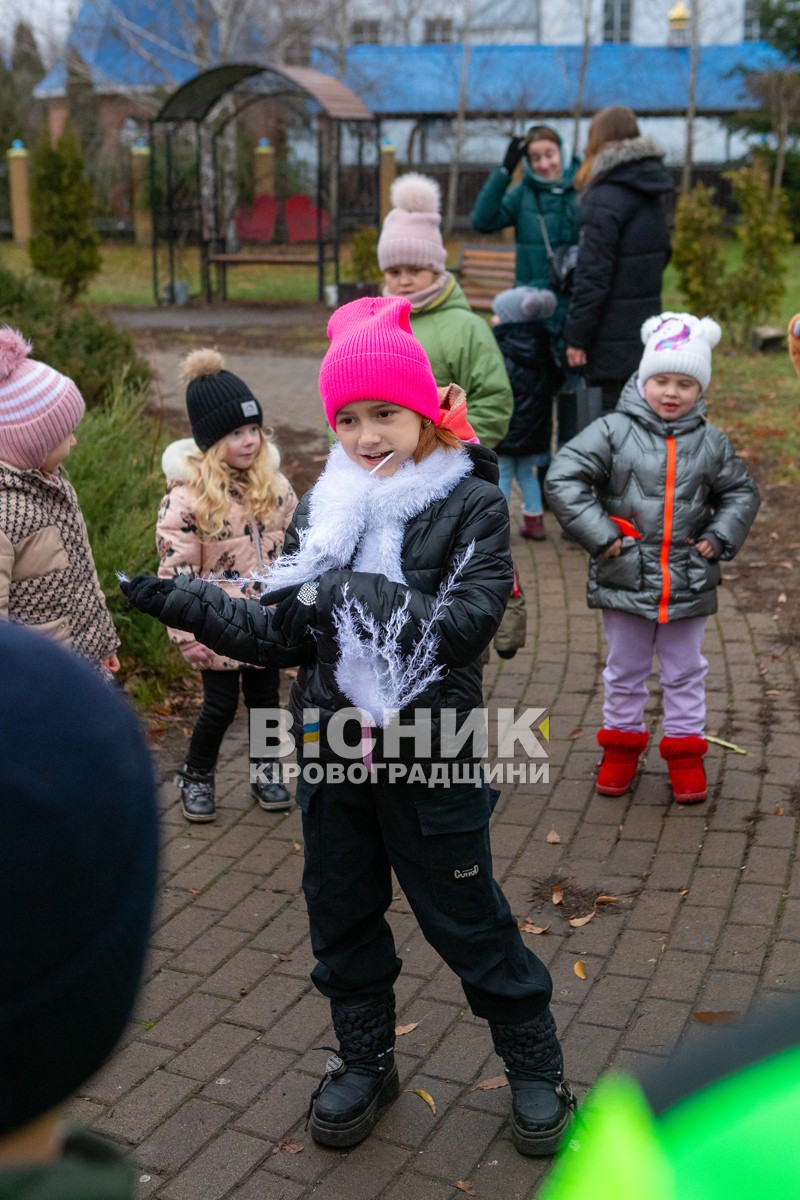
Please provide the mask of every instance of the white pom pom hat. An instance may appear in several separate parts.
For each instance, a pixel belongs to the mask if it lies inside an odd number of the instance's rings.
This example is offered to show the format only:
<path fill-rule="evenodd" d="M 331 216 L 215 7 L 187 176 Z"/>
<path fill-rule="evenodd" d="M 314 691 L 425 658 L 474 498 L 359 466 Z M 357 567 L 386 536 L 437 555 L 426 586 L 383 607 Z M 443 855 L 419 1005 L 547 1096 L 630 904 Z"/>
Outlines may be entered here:
<path fill-rule="evenodd" d="M 721 327 L 710 317 L 699 318 L 687 313 L 664 312 L 645 321 L 641 329 L 641 336 L 645 349 L 638 371 L 639 384 L 643 386 L 650 377 L 661 372 L 681 373 L 696 379 L 704 392 L 711 378 L 711 351 L 721 338 Z"/>
<path fill-rule="evenodd" d="M 392 185 L 390 196 L 393 207 L 384 220 L 377 251 L 379 266 L 383 272 L 391 267 L 403 265 L 429 269 L 440 275 L 445 270 L 446 251 L 442 241 L 440 225 L 440 188 L 434 180 L 416 173 L 408 173 L 397 178 Z"/>
<path fill-rule="evenodd" d="M 68 436 L 72 434 L 84 415 L 85 407 L 81 394 L 73 381 L 47 365 L 28 358 L 31 347 L 20 333 L 4 326 L 0 331 L 0 459 L 22 469 L 40 469 L 52 451 Z"/>

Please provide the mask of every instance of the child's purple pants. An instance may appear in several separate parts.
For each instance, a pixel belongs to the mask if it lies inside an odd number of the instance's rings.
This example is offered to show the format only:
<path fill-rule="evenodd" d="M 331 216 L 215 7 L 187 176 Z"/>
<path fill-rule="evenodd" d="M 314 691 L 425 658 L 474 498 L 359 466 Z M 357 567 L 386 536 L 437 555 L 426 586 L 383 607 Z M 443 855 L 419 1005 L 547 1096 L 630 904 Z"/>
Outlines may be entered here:
<path fill-rule="evenodd" d="M 603 677 L 605 689 L 603 712 L 603 727 L 628 732 L 645 731 L 644 710 L 648 695 L 647 683 L 654 654 L 658 657 L 661 686 L 663 690 L 663 730 L 667 737 L 702 736 L 705 725 L 706 708 L 704 679 L 709 665 L 701 652 L 705 629 L 706 617 L 687 618 L 663 624 L 635 615 L 614 610 L 604 610 L 602 616 L 608 651 Z"/>

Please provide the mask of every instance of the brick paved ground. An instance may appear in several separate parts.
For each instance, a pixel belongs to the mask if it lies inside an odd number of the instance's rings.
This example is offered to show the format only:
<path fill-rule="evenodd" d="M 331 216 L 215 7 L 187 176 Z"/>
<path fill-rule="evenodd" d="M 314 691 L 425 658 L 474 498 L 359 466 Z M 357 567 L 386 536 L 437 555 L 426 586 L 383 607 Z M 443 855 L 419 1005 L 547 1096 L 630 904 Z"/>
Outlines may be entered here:
<path fill-rule="evenodd" d="M 794 863 L 800 805 L 797 653 L 774 642 L 771 614 L 741 614 L 725 588 L 707 636 L 709 731 L 750 751 L 746 757 L 713 746 L 707 758 L 710 801 L 684 809 L 670 803 L 666 771 L 657 751 L 657 694 L 650 705 L 656 739 L 632 795 L 614 801 L 593 794 L 603 644 L 598 618 L 585 607 L 585 555 L 561 540 L 550 517 L 546 544 L 514 542 L 514 554 L 528 598 L 531 636 L 527 648 L 509 663 L 494 659 L 485 676 L 491 706 L 547 706 L 551 711 L 550 782 L 505 788 L 492 823 L 496 871 L 518 916 L 551 927 L 546 936 L 524 935 L 554 973 L 553 1007 L 564 1043 L 569 1074 L 582 1093 L 610 1063 L 638 1070 L 671 1053 L 678 1044 L 714 1037 L 716 1031 L 690 1017 L 695 1010 L 743 1010 L 800 988 L 800 869 Z M 404 966 L 398 985 L 398 1022 L 417 1026 L 397 1041 L 403 1091 L 368 1141 L 346 1154 L 317 1148 L 303 1129 L 308 1096 L 319 1081 L 327 1054 L 314 1048 L 332 1041 L 327 1004 L 311 987 L 305 913 L 300 888 L 302 853 L 299 814 L 268 815 L 252 804 L 246 782 L 247 728 L 240 718 L 224 744 L 219 777 L 220 816 L 211 826 L 189 826 L 179 815 L 174 787 L 164 786 L 165 878 L 148 979 L 122 1048 L 74 1105 L 76 1115 L 130 1147 L 138 1164 L 139 1195 L 166 1200 L 438 1200 L 463 1195 L 453 1184 L 468 1179 L 479 1197 L 519 1200 L 533 1193 L 547 1166 L 516 1155 L 507 1132 L 508 1089 L 473 1091 L 475 1084 L 501 1074 L 485 1025 L 470 1015 L 457 982 L 423 940 L 401 894 L 390 914 Z M 619 896 L 582 928 L 572 928 L 541 882 L 560 883 L 568 912 L 590 912 L 597 894 Z M 316 400 L 300 392 L 293 420 L 317 422 Z M 429 1091 L 437 1106 L 435 1116 L 413 1088 Z M 585 982 L 572 969 L 579 959 L 585 964 Z"/>
<path fill-rule="evenodd" d="M 614 801 L 592 793 L 602 647 L 598 620 L 584 607 L 584 553 L 552 535 L 545 544 L 514 543 L 528 600 L 532 633 L 528 647 L 510 662 L 493 661 L 486 675 L 491 705 L 546 705 L 551 709 L 550 782 L 505 788 L 493 822 L 496 871 L 517 915 L 552 927 L 545 936 L 525 935 L 554 973 L 554 1006 L 572 1079 L 582 1092 L 608 1064 L 638 1069 L 686 1042 L 716 1034 L 690 1017 L 695 1010 L 744 1010 L 778 993 L 800 990 L 800 870 L 794 866 L 798 803 L 796 657 L 772 641 L 769 614 L 741 615 L 723 590 L 720 616 L 709 623 L 709 729 L 749 750 L 747 758 L 713 747 L 707 759 L 712 798 L 705 804 L 680 809 L 669 801 L 665 766 L 652 748 L 633 795 Z M 470 1180 L 479 1197 L 527 1198 L 546 1168 L 516 1155 L 507 1131 L 508 1090 L 474 1091 L 475 1083 L 501 1073 L 484 1023 L 471 1017 L 455 979 L 423 940 L 401 894 L 391 910 L 404 967 L 398 986 L 398 1021 L 418 1026 L 397 1041 L 403 1092 L 368 1141 L 346 1154 L 317 1148 L 304 1130 L 305 1109 L 327 1055 L 313 1048 L 331 1041 L 327 1004 L 309 985 L 310 959 L 302 894 L 299 814 L 267 815 L 252 804 L 245 781 L 246 724 L 240 719 L 226 741 L 219 775 L 220 815 L 216 825 L 191 827 L 179 817 L 173 786 L 164 787 L 165 879 L 147 983 L 124 1045 L 74 1106 L 79 1116 L 131 1148 L 138 1166 L 139 1195 L 174 1200 L 394 1200 L 456 1196 L 455 1181 Z M 603 907 L 586 927 L 573 929 L 550 900 L 530 901 L 536 880 L 560 880 L 565 898 L 585 912 L 600 893 L 628 899 Z M 413 1088 L 426 1089 L 437 1103 L 435 1116 Z M 585 982 L 572 970 L 578 958 L 585 964 Z M 284 1138 L 302 1145 L 301 1153 L 280 1146 Z"/>

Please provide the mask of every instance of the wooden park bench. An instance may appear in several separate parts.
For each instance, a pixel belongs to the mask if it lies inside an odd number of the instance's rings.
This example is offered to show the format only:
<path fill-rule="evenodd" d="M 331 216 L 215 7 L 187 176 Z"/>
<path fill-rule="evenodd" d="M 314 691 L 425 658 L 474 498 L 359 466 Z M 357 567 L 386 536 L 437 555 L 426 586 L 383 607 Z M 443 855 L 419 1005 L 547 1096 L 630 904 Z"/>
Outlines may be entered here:
<path fill-rule="evenodd" d="M 465 245 L 462 249 L 459 265 L 455 272 L 467 300 L 473 309 L 481 311 L 491 311 L 491 302 L 497 293 L 515 285 L 515 247 L 511 245 L 505 246 Z"/>
<path fill-rule="evenodd" d="M 244 250 L 234 253 L 209 249 L 206 255 L 208 300 L 212 299 L 211 290 L 210 267 L 215 268 L 218 296 L 227 300 L 227 270 L 232 267 L 269 265 L 292 266 L 316 266 L 319 271 L 325 262 L 336 262 L 336 248 L 333 243 L 324 242 L 320 248 L 319 241 L 318 211 L 306 195 L 298 194 L 287 197 L 282 206 L 288 244 L 276 246 L 273 241 L 279 210 L 279 202 L 274 196 L 260 195 L 255 197 L 252 204 L 238 209 L 233 216 L 237 234 L 241 242 L 263 244 L 265 249 Z M 323 210 L 321 216 L 321 230 L 323 239 L 327 233 L 329 224 L 328 213 Z M 292 249 L 304 243 L 310 246 L 308 250 Z"/>

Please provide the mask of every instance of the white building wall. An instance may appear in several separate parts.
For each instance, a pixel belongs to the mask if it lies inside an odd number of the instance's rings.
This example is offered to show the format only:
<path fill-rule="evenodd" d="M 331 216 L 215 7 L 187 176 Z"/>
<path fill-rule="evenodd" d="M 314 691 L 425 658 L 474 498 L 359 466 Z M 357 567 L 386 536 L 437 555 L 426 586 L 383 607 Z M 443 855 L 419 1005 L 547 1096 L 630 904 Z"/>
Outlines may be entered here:
<path fill-rule="evenodd" d="M 588 6 L 590 13 L 590 38 L 595 45 L 603 40 L 604 0 L 405 0 L 385 0 L 378 6 L 371 0 L 352 0 L 347 9 L 347 20 L 379 19 L 381 23 L 381 42 L 424 41 L 425 18 L 450 18 L 456 30 L 469 29 L 469 40 L 476 42 L 528 44 L 539 41 L 546 44 L 580 44 L 582 40 L 582 15 Z M 736 43 L 744 39 L 744 0 L 700 0 L 700 41 L 706 44 Z M 631 43 L 643 45 L 664 45 L 669 39 L 668 14 L 675 0 L 631 0 Z M 692 0 L 686 0 L 688 7 L 692 8 Z"/>

